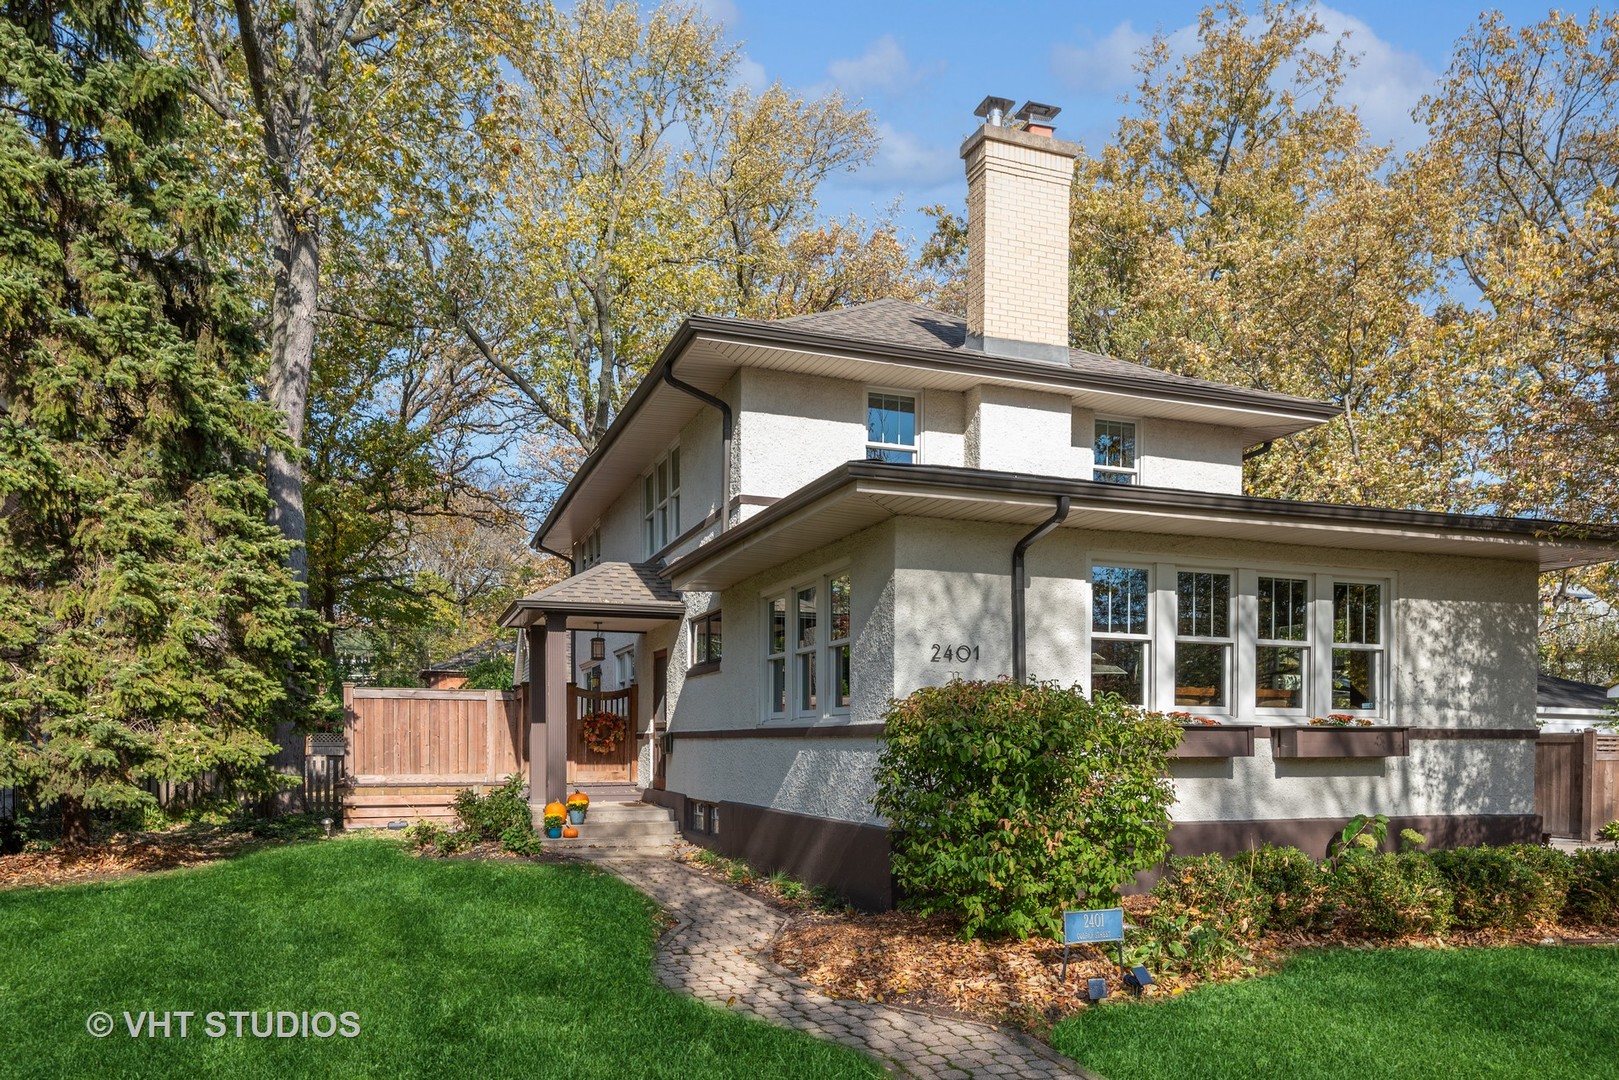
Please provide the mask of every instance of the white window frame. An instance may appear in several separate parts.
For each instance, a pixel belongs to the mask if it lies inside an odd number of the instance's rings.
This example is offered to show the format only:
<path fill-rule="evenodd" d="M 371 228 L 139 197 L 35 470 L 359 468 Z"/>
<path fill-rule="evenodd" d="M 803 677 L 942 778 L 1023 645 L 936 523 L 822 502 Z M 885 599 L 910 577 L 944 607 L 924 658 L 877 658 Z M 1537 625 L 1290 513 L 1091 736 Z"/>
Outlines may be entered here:
<path fill-rule="evenodd" d="M 722 657 L 710 660 L 706 657 L 699 658 L 698 644 L 699 640 L 699 624 L 705 624 L 716 616 L 721 617 L 723 634 L 723 607 L 716 606 L 687 619 L 688 636 L 687 645 L 688 671 L 702 667 L 705 671 L 716 670 L 723 658 L 723 637 L 722 635 Z"/>
<path fill-rule="evenodd" d="M 852 642 L 854 637 L 852 576 L 846 564 L 828 568 L 813 576 L 795 579 L 791 585 L 762 593 L 764 671 L 761 708 L 763 723 L 846 723 L 851 713 L 856 679 L 853 665 Z M 850 578 L 850 624 L 848 637 L 832 638 L 832 581 L 842 578 Z M 815 641 L 801 645 L 798 599 L 801 592 L 815 588 Z M 832 685 L 836 672 L 834 656 L 839 647 L 851 649 L 849 704 L 839 704 L 837 689 Z M 784 605 L 787 623 L 783 651 L 773 651 L 771 637 L 773 607 L 778 601 Z M 814 707 L 804 706 L 802 673 L 806 658 L 814 667 L 817 698 Z M 785 665 L 786 711 L 775 711 L 774 665 Z"/>
<path fill-rule="evenodd" d="M 1157 618 L 1156 575 L 1154 566 L 1126 558 L 1095 557 L 1089 561 L 1090 570 L 1086 583 L 1091 611 L 1088 620 L 1090 641 L 1122 641 L 1139 643 L 1143 646 L 1142 696 L 1141 707 L 1150 709 L 1155 698 L 1155 658 L 1157 651 L 1153 638 Z M 1094 586 L 1096 569 L 1123 569 L 1144 571 L 1147 576 L 1146 630 L 1141 633 L 1099 632 L 1095 630 L 1095 607 L 1097 600 Z M 1094 679 L 1088 661 L 1086 688 L 1088 697 L 1093 691 Z"/>
<path fill-rule="evenodd" d="M 679 473 L 680 448 L 677 443 L 656 459 L 651 467 L 641 475 L 643 538 L 646 558 L 650 558 L 679 537 L 680 478 Z M 666 488 L 660 491 L 658 487 L 659 469 L 665 470 Z"/>
<path fill-rule="evenodd" d="M 1097 415 L 1093 417 L 1091 446 L 1093 465 L 1092 481 L 1099 482 L 1117 483 L 1117 481 L 1098 481 L 1096 474 L 1101 473 L 1128 477 L 1127 486 L 1137 486 L 1141 485 L 1140 466 L 1143 455 L 1142 448 L 1142 436 L 1143 426 L 1138 419 L 1133 418 Z M 1134 457 L 1134 464 L 1129 467 L 1101 465 L 1095 451 L 1099 434 L 1098 428 L 1103 424 L 1121 424 L 1128 425 L 1133 429 Z"/>
<path fill-rule="evenodd" d="M 872 450 L 911 452 L 911 463 L 922 463 L 923 419 L 923 396 L 919 391 L 875 386 L 867 386 L 864 393 L 863 422 L 866 432 L 865 451 L 869 461 Z M 887 443 L 874 441 L 870 439 L 869 416 L 872 396 L 881 395 L 909 400 L 913 405 L 914 439 L 913 444 Z"/>
<path fill-rule="evenodd" d="M 1246 678 L 1239 690 L 1245 700 L 1250 697 L 1252 715 L 1268 719 L 1309 716 L 1311 704 L 1316 698 L 1314 683 L 1319 656 L 1316 611 L 1316 603 L 1320 592 L 1318 574 L 1261 568 L 1239 572 L 1240 594 L 1245 601 L 1239 637 L 1247 637 L 1247 630 L 1252 629 L 1252 664 L 1245 665 Z M 1305 583 L 1307 591 L 1304 621 L 1305 638 L 1298 640 L 1264 637 L 1258 622 L 1259 582 L 1261 578 Z M 1259 648 L 1292 648 L 1302 651 L 1300 701 L 1299 706 L 1261 706 L 1258 701 Z"/>
<path fill-rule="evenodd" d="M 1086 566 L 1125 567 L 1149 570 L 1148 635 L 1115 635 L 1095 632 L 1092 612 L 1085 613 L 1086 642 L 1110 639 L 1146 640 L 1145 708 L 1187 712 L 1225 721 L 1271 725 L 1300 723 L 1338 711 L 1384 723 L 1400 723 L 1394 663 L 1400 649 L 1400 631 L 1393 617 L 1399 597 L 1399 574 L 1390 568 L 1366 567 L 1322 570 L 1321 566 L 1270 562 L 1232 562 L 1178 558 L 1172 562 L 1146 562 L 1138 552 L 1099 550 L 1088 552 Z M 1181 571 L 1234 573 L 1230 709 L 1175 705 L 1176 574 Z M 1302 643 L 1259 639 L 1257 621 L 1258 577 L 1309 580 L 1307 674 L 1302 704 L 1298 709 L 1257 708 L 1257 647 L 1262 643 L 1296 647 Z M 1341 583 L 1380 586 L 1380 645 L 1364 648 L 1381 653 L 1374 685 L 1377 707 L 1365 710 L 1332 707 L 1332 649 L 1362 647 L 1333 642 L 1333 585 Z M 1090 605 L 1096 602 L 1089 575 L 1085 583 Z M 1092 683 L 1087 662 L 1087 691 Z"/>
<path fill-rule="evenodd" d="M 1167 708 L 1213 717 L 1229 717 L 1237 714 L 1239 707 L 1237 676 L 1239 669 L 1237 631 L 1239 624 L 1239 577 L 1236 569 L 1225 566 L 1197 566 L 1176 564 L 1173 576 L 1165 575 L 1160 579 L 1174 584 L 1165 586 L 1173 609 L 1173 621 L 1168 623 L 1166 648 L 1160 650 L 1168 655 L 1163 662 L 1171 682 Z M 1226 577 L 1228 582 L 1226 635 L 1180 634 L 1179 579 L 1180 574 L 1200 574 Z M 1175 699 L 1180 684 L 1176 674 L 1181 645 L 1211 645 L 1223 649 L 1222 672 L 1226 692 L 1224 704 L 1181 703 Z"/>
<path fill-rule="evenodd" d="M 1366 718 L 1381 718 L 1390 715 L 1392 635 L 1391 617 L 1393 585 L 1391 579 L 1373 575 L 1335 573 L 1319 575 L 1317 589 L 1322 601 L 1319 623 L 1325 625 L 1321 637 L 1326 655 L 1318 682 L 1320 688 L 1319 707 L 1315 715 L 1325 716 L 1331 713 L 1343 713 Z M 1333 608 L 1336 588 L 1340 584 L 1379 587 L 1378 616 L 1379 644 L 1338 643 L 1335 639 Z M 1331 684 L 1334 654 L 1340 650 L 1374 653 L 1378 656 L 1373 687 L 1375 700 L 1372 709 L 1333 705 Z"/>
<path fill-rule="evenodd" d="M 635 647 L 631 645 L 615 650 L 615 660 L 617 667 L 617 675 L 621 687 L 630 686 L 636 684 L 635 663 Z"/>
<path fill-rule="evenodd" d="M 579 570 L 588 569 L 602 561 L 601 530 L 599 521 L 587 532 L 580 545 Z"/>

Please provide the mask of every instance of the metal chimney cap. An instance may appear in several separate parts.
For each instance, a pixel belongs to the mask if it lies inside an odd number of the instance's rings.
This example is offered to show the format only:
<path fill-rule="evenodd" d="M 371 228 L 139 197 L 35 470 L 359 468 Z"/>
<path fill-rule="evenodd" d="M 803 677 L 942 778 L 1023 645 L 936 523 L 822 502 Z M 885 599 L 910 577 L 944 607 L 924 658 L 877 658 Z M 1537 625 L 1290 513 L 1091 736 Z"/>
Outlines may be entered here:
<path fill-rule="evenodd" d="M 998 112 L 1004 115 L 1015 102 L 1011 99 L 991 95 L 985 97 L 974 111 L 974 115 L 978 117 L 988 119 L 992 112 Z"/>
<path fill-rule="evenodd" d="M 1061 111 L 1061 107 L 1028 100 L 1014 115 L 1015 119 L 1031 122 L 1049 124 Z"/>

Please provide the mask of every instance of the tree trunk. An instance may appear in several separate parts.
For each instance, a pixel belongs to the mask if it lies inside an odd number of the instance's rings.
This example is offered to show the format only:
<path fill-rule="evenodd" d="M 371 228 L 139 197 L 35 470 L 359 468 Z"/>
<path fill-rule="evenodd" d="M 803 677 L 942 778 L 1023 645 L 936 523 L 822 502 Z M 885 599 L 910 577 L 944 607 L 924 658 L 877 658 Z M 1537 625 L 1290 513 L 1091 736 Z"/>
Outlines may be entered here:
<path fill-rule="evenodd" d="M 84 846 L 91 840 L 91 815 L 79 797 L 63 795 L 58 802 L 61 824 L 61 845 L 70 848 Z"/>
<path fill-rule="evenodd" d="M 272 211 L 275 272 L 270 364 L 266 389 L 268 399 L 282 415 L 286 431 L 294 446 L 302 447 L 314 347 L 319 278 L 318 218 L 312 208 L 296 214 L 278 197 Z M 302 466 L 294 457 L 272 450 L 267 460 L 267 481 L 271 505 L 270 520 L 293 545 L 287 562 L 301 584 L 307 585 L 306 519 L 304 508 Z"/>

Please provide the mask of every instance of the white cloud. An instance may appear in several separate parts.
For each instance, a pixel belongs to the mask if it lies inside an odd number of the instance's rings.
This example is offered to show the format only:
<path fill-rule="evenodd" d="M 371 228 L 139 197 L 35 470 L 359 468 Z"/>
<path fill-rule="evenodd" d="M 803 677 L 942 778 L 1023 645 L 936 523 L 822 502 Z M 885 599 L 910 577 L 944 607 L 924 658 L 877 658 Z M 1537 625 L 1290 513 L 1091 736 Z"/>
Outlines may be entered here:
<path fill-rule="evenodd" d="M 1393 144 L 1398 151 L 1414 148 L 1426 133 L 1409 115 L 1422 96 L 1433 87 L 1438 76 L 1416 54 L 1398 49 L 1380 37 L 1363 20 L 1329 7 L 1318 5 L 1315 12 L 1332 38 L 1347 31 L 1350 35 L 1346 43 L 1348 52 L 1361 56 L 1359 64 L 1347 72 L 1339 97 L 1343 104 L 1355 106 L 1373 141 Z"/>
<path fill-rule="evenodd" d="M 762 91 L 771 83 L 763 65 L 744 54 L 738 58 L 732 78 L 732 87 L 745 87 L 757 93 Z"/>
<path fill-rule="evenodd" d="M 1092 93 L 1104 93 L 1122 88 L 1133 81 L 1133 68 L 1140 50 L 1150 42 L 1152 35 L 1137 31 L 1128 20 L 1120 23 L 1099 40 L 1087 31 L 1083 43 L 1058 43 L 1052 47 L 1050 61 L 1053 73 L 1067 88 Z"/>
<path fill-rule="evenodd" d="M 902 93 L 942 70 L 942 65 L 932 65 L 922 68 L 913 67 L 900 43 L 891 35 L 885 35 L 870 44 L 862 55 L 855 58 L 835 59 L 828 64 L 828 77 L 835 88 L 851 96 L 857 96 L 869 90 Z"/>
<path fill-rule="evenodd" d="M 961 167 L 957 146 L 927 143 L 912 133 L 896 129 L 890 123 L 880 121 L 877 126 L 881 145 L 871 166 L 859 171 L 854 178 L 863 187 L 875 188 L 897 195 L 900 191 L 913 192 L 961 180 Z"/>
<path fill-rule="evenodd" d="M 710 21 L 718 23 L 729 29 L 734 29 L 740 21 L 740 12 L 734 0 L 695 0 L 695 8 Z"/>

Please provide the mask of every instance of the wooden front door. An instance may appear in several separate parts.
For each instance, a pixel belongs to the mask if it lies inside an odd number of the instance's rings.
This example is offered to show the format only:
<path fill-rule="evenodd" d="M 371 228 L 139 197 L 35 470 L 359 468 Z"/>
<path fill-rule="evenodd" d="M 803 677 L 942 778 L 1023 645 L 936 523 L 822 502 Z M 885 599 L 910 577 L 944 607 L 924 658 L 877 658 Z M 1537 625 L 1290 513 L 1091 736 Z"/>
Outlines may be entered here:
<path fill-rule="evenodd" d="M 618 691 L 589 691 L 570 684 L 568 688 L 569 716 L 567 779 L 569 784 L 635 781 L 637 764 L 636 713 L 636 689 L 634 685 Z M 592 749 L 586 733 L 595 724 L 616 735 L 612 751 Z"/>
<path fill-rule="evenodd" d="M 658 790 L 665 790 L 667 778 L 667 765 L 664 741 L 667 725 L 666 691 L 668 650 L 658 650 L 653 657 L 653 701 L 652 724 L 653 787 Z"/>

